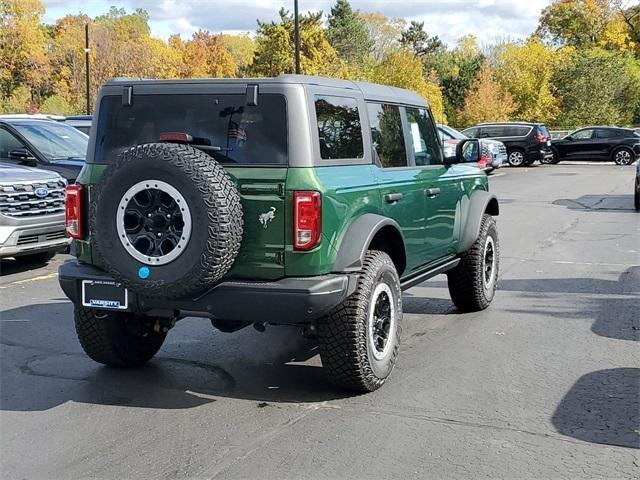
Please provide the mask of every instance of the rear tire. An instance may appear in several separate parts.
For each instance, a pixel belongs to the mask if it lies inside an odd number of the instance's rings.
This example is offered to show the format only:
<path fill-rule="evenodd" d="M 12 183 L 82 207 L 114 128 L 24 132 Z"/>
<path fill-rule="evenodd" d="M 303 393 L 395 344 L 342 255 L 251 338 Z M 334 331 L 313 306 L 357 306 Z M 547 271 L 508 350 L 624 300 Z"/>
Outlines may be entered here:
<path fill-rule="evenodd" d="M 495 219 L 488 214 L 484 214 L 482 221 L 478 238 L 470 248 L 461 255 L 461 260 L 458 266 L 448 272 L 448 286 L 452 301 L 461 312 L 472 312 L 487 309 L 495 294 L 499 270 L 499 244 Z"/>
<path fill-rule="evenodd" d="M 53 259 L 58 252 L 56 251 L 47 251 L 43 252 L 33 254 L 25 255 L 15 257 L 19 262 L 33 264 L 41 264 L 46 263 Z"/>
<path fill-rule="evenodd" d="M 629 165 L 633 163 L 634 157 L 633 151 L 627 148 L 619 148 L 618 150 L 614 151 L 612 155 L 612 159 L 616 165 L 623 166 Z"/>
<path fill-rule="evenodd" d="M 76 307 L 74 317 L 77 335 L 81 345 L 86 354 L 96 362 L 115 367 L 134 367 L 142 365 L 149 361 L 158 351 L 166 338 L 166 333 L 153 331 L 153 326 L 158 319 L 154 317 L 139 316 L 127 313 L 104 311 Z"/>
<path fill-rule="evenodd" d="M 318 323 L 320 351 L 323 366 L 331 379 L 336 385 L 359 392 L 371 392 L 381 387 L 389 376 L 396 362 L 400 343 L 402 314 L 402 298 L 399 277 L 391 258 L 384 252 L 371 250 L 367 253 L 355 292 Z"/>
<path fill-rule="evenodd" d="M 508 152 L 508 156 L 507 160 L 510 166 L 515 167 L 520 167 L 525 166 L 526 162 L 526 157 L 524 151 L 520 149 L 513 149 Z"/>

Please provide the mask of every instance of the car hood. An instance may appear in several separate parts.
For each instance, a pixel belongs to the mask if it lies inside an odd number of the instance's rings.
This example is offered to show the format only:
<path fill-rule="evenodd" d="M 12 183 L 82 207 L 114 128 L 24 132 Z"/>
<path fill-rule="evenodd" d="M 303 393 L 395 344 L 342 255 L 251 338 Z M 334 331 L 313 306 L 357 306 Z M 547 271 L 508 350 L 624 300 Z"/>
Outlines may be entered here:
<path fill-rule="evenodd" d="M 9 182 L 14 183 L 43 180 L 54 179 L 58 180 L 60 177 L 57 173 L 50 171 L 35 168 L 4 163 L 0 163 L 0 182 L 5 183 Z"/>

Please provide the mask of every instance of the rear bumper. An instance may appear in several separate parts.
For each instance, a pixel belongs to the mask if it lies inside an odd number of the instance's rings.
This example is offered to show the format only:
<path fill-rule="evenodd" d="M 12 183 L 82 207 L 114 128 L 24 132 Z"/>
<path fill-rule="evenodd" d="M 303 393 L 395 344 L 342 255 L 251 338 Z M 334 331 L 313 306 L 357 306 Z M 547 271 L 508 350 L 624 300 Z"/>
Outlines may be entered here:
<path fill-rule="evenodd" d="M 244 322 L 265 322 L 290 324 L 307 323 L 323 316 L 354 292 L 357 284 L 357 274 L 332 274 L 314 277 L 286 278 L 272 282 L 230 281 L 223 282 L 196 297 L 171 300 L 165 299 L 153 299 L 139 295 L 134 292 L 128 291 L 129 308 L 131 312 L 162 316 L 191 316 L 197 316 Z M 75 304 L 82 304 L 81 292 L 82 280 L 113 280 L 108 274 L 94 267 L 72 260 L 64 263 L 59 269 L 59 282 L 66 296 Z"/>

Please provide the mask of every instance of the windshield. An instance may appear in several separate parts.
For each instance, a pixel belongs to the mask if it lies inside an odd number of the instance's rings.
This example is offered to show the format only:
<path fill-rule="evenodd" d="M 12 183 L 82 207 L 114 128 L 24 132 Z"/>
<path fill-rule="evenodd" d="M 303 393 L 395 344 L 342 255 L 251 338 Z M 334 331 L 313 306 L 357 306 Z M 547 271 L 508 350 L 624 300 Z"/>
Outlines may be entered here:
<path fill-rule="evenodd" d="M 460 140 L 466 139 L 468 137 L 467 136 L 451 127 L 444 125 L 440 125 L 439 127 L 440 129 L 443 133 L 445 138 L 450 138 Z"/>
<path fill-rule="evenodd" d="M 95 163 L 110 163 L 125 150 L 137 145 L 158 142 L 172 138 L 187 137 L 190 144 L 210 155 L 219 162 L 242 165 L 287 165 L 287 144 L 286 103 L 283 95 L 271 94 L 259 94 L 257 106 L 247 105 L 245 94 L 193 94 L 171 95 L 153 94 L 135 96 L 132 106 L 123 106 L 121 96 L 105 96 L 101 102 L 96 137 Z"/>
<path fill-rule="evenodd" d="M 51 121 L 52 122 L 22 123 L 17 122 L 13 124 L 14 128 L 44 156 L 50 161 L 55 161 L 71 159 L 85 160 L 88 142 L 89 137 L 83 133 L 70 126 Z"/>

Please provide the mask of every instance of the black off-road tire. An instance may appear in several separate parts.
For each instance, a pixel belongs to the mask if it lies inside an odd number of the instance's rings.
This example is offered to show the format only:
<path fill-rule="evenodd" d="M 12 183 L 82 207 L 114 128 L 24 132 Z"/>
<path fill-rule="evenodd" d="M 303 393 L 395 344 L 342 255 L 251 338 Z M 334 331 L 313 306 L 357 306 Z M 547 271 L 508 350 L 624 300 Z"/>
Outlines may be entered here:
<path fill-rule="evenodd" d="M 46 252 L 41 252 L 33 254 L 19 256 L 15 258 L 20 262 L 32 264 L 41 264 L 46 263 L 53 259 L 58 252 L 56 251 L 44 251 Z"/>
<path fill-rule="evenodd" d="M 98 256 L 102 259 L 107 271 L 128 288 L 146 297 L 179 298 L 202 292 L 220 280 L 231 267 L 239 251 L 243 230 L 243 216 L 239 193 L 222 166 L 206 153 L 187 145 L 166 143 L 152 143 L 134 147 L 126 151 L 108 167 L 92 195 L 89 210 L 90 228 Z M 163 265 L 145 265 L 126 250 L 116 231 L 116 217 L 119 205 L 128 189 L 135 185 L 149 180 L 157 180 L 168 184 L 180 192 L 188 206 L 191 217 L 191 235 L 178 257 Z M 146 279 L 139 274 L 142 267 L 148 267 Z"/>
<path fill-rule="evenodd" d="M 479 311 L 488 307 L 494 297 L 499 271 L 499 243 L 495 219 L 490 215 L 484 214 L 480 229 L 479 236 L 470 249 L 462 254 L 460 263 L 453 269 L 447 272 L 449 290 L 452 301 L 460 311 L 465 312 Z M 485 264 L 484 260 L 487 246 L 491 242 L 493 246 L 494 271 L 492 271 L 490 283 L 486 279 Z M 487 237 L 491 237 L 490 242 Z"/>
<path fill-rule="evenodd" d="M 323 366 L 331 380 L 337 385 L 358 392 L 371 392 L 381 387 L 389 376 L 395 364 L 400 344 L 402 317 L 402 296 L 399 278 L 393 262 L 386 253 L 379 251 L 368 251 L 358 281 L 356 291 L 317 324 L 321 358 Z M 390 323 L 387 340 L 389 344 L 382 358 L 376 358 L 372 349 L 376 348 L 372 343 L 369 331 L 372 305 L 371 301 L 377 286 L 384 283 L 391 293 L 390 306 L 392 301 L 391 316 L 395 310 L 395 322 Z"/>
<path fill-rule="evenodd" d="M 158 319 L 154 317 L 135 316 L 134 314 L 87 309 L 82 307 L 76 307 L 74 314 L 75 325 L 78 338 L 83 349 L 90 358 L 99 363 L 116 367 L 134 367 L 142 365 L 149 361 L 160 349 L 166 337 L 166 333 L 153 331 L 153 326 Z"/>

